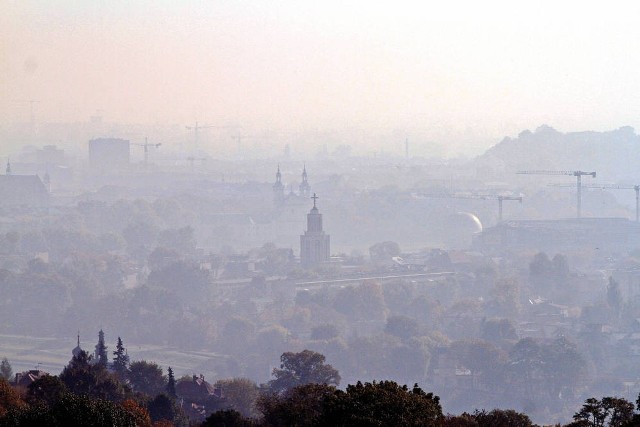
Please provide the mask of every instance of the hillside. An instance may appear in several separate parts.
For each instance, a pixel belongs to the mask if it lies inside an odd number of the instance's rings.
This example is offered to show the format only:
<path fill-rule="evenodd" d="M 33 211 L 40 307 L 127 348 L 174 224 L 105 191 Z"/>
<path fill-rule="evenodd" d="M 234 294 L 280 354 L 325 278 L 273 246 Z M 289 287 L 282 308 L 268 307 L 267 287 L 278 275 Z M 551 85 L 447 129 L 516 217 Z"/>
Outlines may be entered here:
<path fill-rule="evenodd" d="M 598 182 L 614 182 L 625 181 L 635 184 L 640 178 L 638 163 L 640 156 L 640 138 L 631 127 L 622 127 L 616 130 L 604 132 L 587 131 L 563 133 L 543 124 L 533 132 L 526 130 L 520 133 L 517 138 L 506 137 L 475 160 L 479 177 L 496 178 L 509 178 L 515 171 L 540 169 L 547 170 L 573 170 L 598 171 Z"/>

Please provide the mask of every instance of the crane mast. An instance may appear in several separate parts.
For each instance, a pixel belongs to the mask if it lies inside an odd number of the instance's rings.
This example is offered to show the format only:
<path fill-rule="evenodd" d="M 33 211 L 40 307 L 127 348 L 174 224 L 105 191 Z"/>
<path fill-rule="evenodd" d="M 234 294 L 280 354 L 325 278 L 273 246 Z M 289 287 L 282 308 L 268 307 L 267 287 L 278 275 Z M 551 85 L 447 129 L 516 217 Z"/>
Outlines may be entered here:
<path fill-rule="evenodd" d="M 503 201 L 507 200 L 508 201 L 519 201 L 521 204 L 524 198 L 521 196 L 495 195 L 491 194 L 421 194 L 425 197 L 440 198 L 466 199 L 487 200 L 498 200 L 498 221 L 500 224 L 503 220 Z"/>
<path fill-rule="evenodd" d="M 143 143 L 133 143 L 130 145 L 134 145 L 143 147 L 144 151 L 144 165 L 147 166 L 148 162 L 148 148 L 149 146 L 153 147 L 158 148 L 162 145 L 162 143 L 150 144 L 148 143 L 148 139 L 149 138 L 145 137 L 145 142 Z"/>
<path fill-rule="evenodd" d="M 607 184 L 601 184 L 593 183 L 591 184 L 583 184 L 582 187 L 584 188 L 607 189 L 613 189 L 624 190 L 633 189 L 635 192 L 635 221 L 640 223 L 640 185 L 629 185 Z M 572 187 L 572 185 L 564 184 L 549 184 L 549 186 L 560 187 Z"/>
<path fill-rule="evenodd" d="M 577 180 L 577 218 L 581 218 L 581 196 L 582 190 L 582 176 L 588 175 L 595 179 L 596 175 L 596 172 L 574 171 L 560 171 L 538 170 L 533 170 L 529 171 L 519 171 L 515 173 L 520 174 L 547 175 L 562 175 L 575 176 Z"/>

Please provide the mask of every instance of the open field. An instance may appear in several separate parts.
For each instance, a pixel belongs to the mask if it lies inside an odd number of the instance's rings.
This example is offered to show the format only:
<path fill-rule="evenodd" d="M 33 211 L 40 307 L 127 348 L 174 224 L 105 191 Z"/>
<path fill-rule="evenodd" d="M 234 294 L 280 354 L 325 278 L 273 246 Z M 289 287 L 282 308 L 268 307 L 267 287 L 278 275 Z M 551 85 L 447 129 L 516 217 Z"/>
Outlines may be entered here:
<path fill-rule="evenodd" d="M 55 375 L 59 374 L 71 358 L 71 351 L 76 345 L 75 337 L 66 339 L 11 335 L 0 335 L 0 358 L 6 357 L 11 364 L 14 373 L 32 369 L 38 368 Z M 166 370 L 169 365 L 173 368 L 176 376 L 202 374 L 213 380 L 216 376 L 212 366 L 218 363 L 223 362 L 226 356 L 211 352 L 203 351 L 183 351 L 179 349 L 154 345 L 131 344 L 124 341 L 125 346 L 132 361 L 141 360 L 155 361 Z M 95 343 L 81 340 L 81 347 L 92 354 Z M 107 342 L 109 354 L 115 349 L 115 338 L 113 343 Z"/>

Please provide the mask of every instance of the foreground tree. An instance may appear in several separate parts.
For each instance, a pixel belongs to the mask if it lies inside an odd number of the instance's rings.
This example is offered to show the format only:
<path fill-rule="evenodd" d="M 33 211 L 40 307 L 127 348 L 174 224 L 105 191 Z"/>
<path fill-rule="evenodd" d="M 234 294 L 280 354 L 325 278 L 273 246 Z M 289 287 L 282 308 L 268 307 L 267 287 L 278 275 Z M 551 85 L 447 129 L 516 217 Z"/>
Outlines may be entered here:
<path fill-rule="evenodd" d="M 307 384 L 292 388 L 281 394 L 261 395 L 257 402 L 257 406 L 263 417 L 263 424 L 267 426 L 321 426 L 324 420 L 326 408 L 332 400 L 334 400 L 336 391 L 335 387 L 324 384 Z M 326 424 L 329 425 L 339 425 L 337 424 Z"/>
<path fill-rule="evenodd" d="M 130 384 L 134 391 L 143 393 L 151 396 L 155 396 L 166 391 L 167 380 L 163 373 L 162 368 L 154 362 L 143 361 L 136 361 L 131 363 L 128 373 L 128 377 Z"/>
<path fill-rule="evenodd" d="M 0 419 L 0 425 L 13 426 L 81 426 L 104 427 L 137 427 L 136 418 L 121 405 L 104 400 L 94 398 L 84 395 L 78 395 L 67 393 L 51 407 L 35 405 L 14 410 L 7 414 L 5 418 Z"/>
<path fill-rule="evenodd" d="M 409 426 L 429 426 L 436 425 L 443 417 L 442 410 L 438 396 L 425 392 L 416 384 L 410 389 L 405 385 L 401 386 L 392 381 L 373 382 L 364 384 L 359 382 L 355 385 L 348 385 L 345 391 L 335 391 L 336 399 L 330 403 L 323 417 L 323 425 L 361 425 L 394 426 L 400 425 Z"/>
<path fill-rule="evenodd" d="M 312 383 L 334 385 L 339 385 L 340 380 L 340 376 L 337 370 L 330 365 L 325 364 L 325 355 L 308 350 L 305 350 L 299 353 L 287 352 L 282 354 L 280 369 L 274 368 L 272 375 L 276 378 L 268 383 L 270 388 L 273 392 L 279 393 L 297 386 Z"/>
<path fill-rule="evenodd" d="M 113 401 L 119 401 L 123 399 L 124 395 L 124 388 L 117 378 L 108 372 L 102 365 L 91 363 L 92 359 L 85 351 L 81 351 L 78 355 L 74 356 L 70 362 L 63 370 L 59 377 L 71 393 Z"/>
<path fill-rule="evenodd" d="M 29 385 L 27 389 L 26 400 L 31 404 L 43 404 L 50 407 L 54 406 L 69 391 L 65 385 L 57 376 L 45 375 Z"/>
<path fill-rule="evenodd" d="M 476 410 L 473 417 L 477 423 L 478 427 L 532 427 L 533 425 L 529 417 L 525 414 L 520 413 L 513 410 L 507 410 L 495 409 L 489 412 Z"/>
<path fill-rule="evenodd" d="M 621 398 L 611 397 L 605 397 L 600 400 L 593 398 L 587 399 L 580 410 L 574 414 L 573 418 L 575 422 L 571 424 L 573 426 L 607 427 L 621 427 L 625 425 L 630 425 L 633 419 L 634 405 L 626 400 Z"/>
<path fill-rule="evenodd" d="M 245 418 L 238 412 L 234 410 L 223 410 L 212 413 L 209 417 L 207 417 L 200 427 L 249 427 L 258 425 L 249 419 Z"/>
<path fill-rule="evenodd" d="M 3 417 L 8 411 L 20 409 L 26 406 L 20 397 L 19 393 L 4 379 L 0 378 L 0 417 Z"/>

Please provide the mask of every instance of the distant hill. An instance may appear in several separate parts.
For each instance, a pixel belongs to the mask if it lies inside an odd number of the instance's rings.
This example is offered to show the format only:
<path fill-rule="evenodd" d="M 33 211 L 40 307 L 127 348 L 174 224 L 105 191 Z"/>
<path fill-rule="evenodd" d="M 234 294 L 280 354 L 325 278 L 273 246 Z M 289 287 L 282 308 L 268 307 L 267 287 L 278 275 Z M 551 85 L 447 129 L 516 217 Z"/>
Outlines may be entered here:
<path fill-rule="evenodd" d="M 571 170 L 598 171 L 597 182 L 614 182 L 627 181 L 634 184 L 640 182 L 640 138 L 631 127 L 626 126 L 613 131 L 601 132 L 590 131 L 562 133 L 546 125 L 542 125 L 533 132 L 526 130 L 520 133 L 516 139 L 507 137 L 474 160 L 478 177 L 493 178 L 507 178 L 519 170 Z"/>

